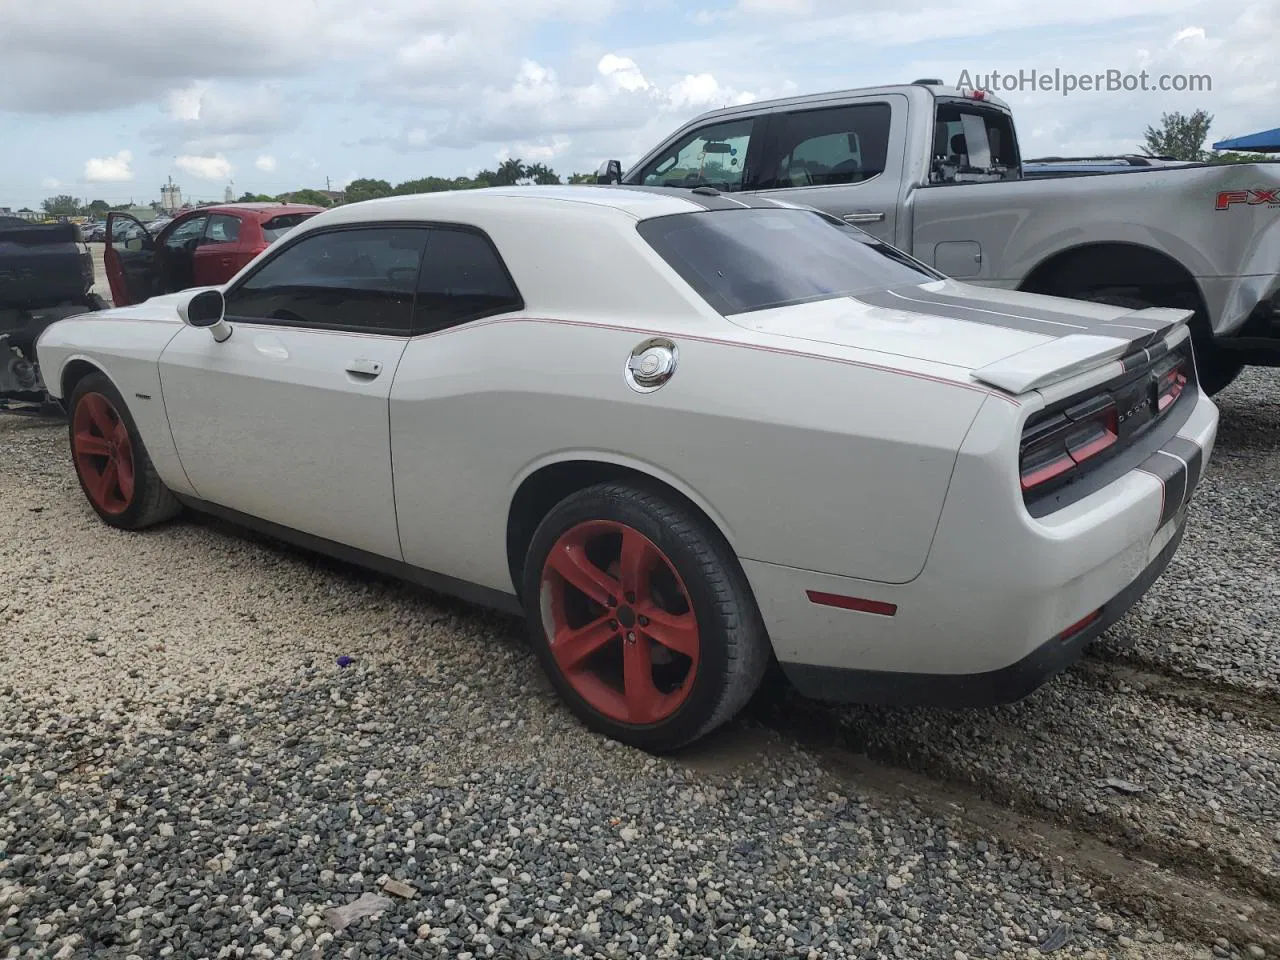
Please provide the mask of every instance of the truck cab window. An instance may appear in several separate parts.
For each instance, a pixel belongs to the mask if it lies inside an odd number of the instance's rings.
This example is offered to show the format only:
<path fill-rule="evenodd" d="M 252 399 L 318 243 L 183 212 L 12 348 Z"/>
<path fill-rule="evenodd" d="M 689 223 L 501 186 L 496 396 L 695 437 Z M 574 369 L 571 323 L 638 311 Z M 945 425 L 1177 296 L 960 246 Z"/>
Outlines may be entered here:
<path fill-rule="evenodd" d="M 723 191 L 741 191 L 745 161 L 755 123 L 755 119 L 743 119 L 705 127 L 676 142 L 641 171 L 639 182 L 647 186 L 688 187 L 708 185 Z"/>
<path fill-rule="evenodd" d="M 824 186 L 861 183 L 884 173 L 888 146 L 891 107 L 886 103 L 863 103 L 839 107 L 802 111 L 784 115 L 776 121 L 778 132 L 775 159 L 762 187 L 775 189 L 791 187 Z"/>
<path fill-rule="evenodd" d="M 940 103 L 937 108 L 930 183 L 983 182 L 1017 178 L 1019 162 L 1010 118 L 1001 112 L 957 104 Z"/>

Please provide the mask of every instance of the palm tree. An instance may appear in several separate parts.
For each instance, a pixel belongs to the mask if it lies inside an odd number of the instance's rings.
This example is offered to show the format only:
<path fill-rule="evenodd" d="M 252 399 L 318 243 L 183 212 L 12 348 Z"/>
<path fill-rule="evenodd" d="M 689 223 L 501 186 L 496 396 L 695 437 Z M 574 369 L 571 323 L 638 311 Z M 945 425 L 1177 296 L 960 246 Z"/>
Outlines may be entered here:
<path fill-rule="evenodd" d="M 503 161 L 498 167 L 493 185 L 512 185 L 526 175 L 526 169 L 522 161 L 516 157 Z"/>
<path fill-rule="evenodd" d="M 524 172 L 526 177 L 533 179 L 537 184 L 557 184 L 561 183 L 560 177 L 551 169 L 544 164 L 540 163 L 536 163 L 528 166 Z"/>

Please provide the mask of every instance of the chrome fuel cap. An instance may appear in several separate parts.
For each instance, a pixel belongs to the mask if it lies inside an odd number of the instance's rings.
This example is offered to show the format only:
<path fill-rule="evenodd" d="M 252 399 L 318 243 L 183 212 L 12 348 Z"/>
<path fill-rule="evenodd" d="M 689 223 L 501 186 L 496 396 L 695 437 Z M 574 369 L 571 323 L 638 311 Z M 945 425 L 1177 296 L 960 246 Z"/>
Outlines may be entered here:
<path fill-rule="evenodd" d="M 629 386 L 638 392 L 645 393 L 654 391 L 667 382 L 674 374 L 678 361 L 678 351 L 674 343 L 664 338 L 651 338 L 637 345 L 630 354 L 625 369 L 625 376 Z"/>

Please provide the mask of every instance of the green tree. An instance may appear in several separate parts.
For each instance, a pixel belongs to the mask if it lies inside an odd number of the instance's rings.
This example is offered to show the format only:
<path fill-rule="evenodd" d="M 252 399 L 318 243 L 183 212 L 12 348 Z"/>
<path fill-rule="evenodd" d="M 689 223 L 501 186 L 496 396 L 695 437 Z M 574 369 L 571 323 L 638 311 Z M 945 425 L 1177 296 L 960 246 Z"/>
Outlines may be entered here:
<path fill-rule="evenodd" d="M 105 217 L 110 210 L 110 205 L 104 200 L 99 199 L 93 201 L 88 205 L 87 212 L 88 214 L 100 219 Z"/>
<path fill-rule="evenodd" d="M 1162 114 L 1160 128 L 1148 126 L 1144 134 L 1145 150 L 1149 156 L 1170 156 L 1176 159 L 1188 161 L 1204 161 L 1210 159 L 1211 154 L 1203 149 L 1213 119 L 1212 115 L 1200 109 L 1188 115 L 1178 112 Z"/>
<path fill-rule="evenodd" d="M 501 163 L 489 183 L 494 186 L 506 186 L 513 185 L 526 175 L 526 167 L 519 158 L 509 158 Z"/>
<path fill-rule="evenodd" d="M 1210 158 L 1211 163 L 1248 163 L 1265 162 L 1271 159 L 1267 154 L 1247 153 L 1232 151 L 1217 151 Z"/>
<path fill-rule="evenodd" d="M 45 199 L 42 203 L 43 212 L 50 216 L 75 216 L 80 214 L 83 208 L 82 201 L 70 195 L 58 195 Z"/>
<path fill-rule="evenodd" d="M 540 163 L 536 163 L 528 166 L 525 170 L 525 176 L 532 179 L 537 183 L 546 185 L 553 184 L 560 184 L 561 180 L 558 174 L 544 164 Z"/>
<path fill-rule="evenodd" d="M 258 194 L 250 192 L 246 192 L 240 196 L 236 202 L 240 203 L 263 202 L 275 202 L 278 198 L 264 194 Z"/>
<path fill-rule="evenodd" d="M 305 188 L 282 196 L 287 198 L 289 202 L 327 207 L 331 205 L 331 201 L 323 192 L 310 188 Z"/>
<path fill-rule="evenodd" d="M 466 177 L 454 179 L 429 176 L 422 178 L 403 182 L 395 186 L 391 192 L 397 195 L 438 192 L 459 189 L 464 185 L 460 181 L 464 181 L 466 186 L 471 186 L 469 181 Z"/>
<path fill-rule="evenodd" d="M 593 172 L 587 173 L 575 172 L 569 175 L 568 183 L 573 184 L 592 184 L 596 183 L 597 174 Z"/>
<path fill-rule="evenodd" d="M 388 196 L 393 193 L 393 188 L 387 180 L 362 178 L 351 181 L 345 189 L 346 202 L 358 202 Z"/>

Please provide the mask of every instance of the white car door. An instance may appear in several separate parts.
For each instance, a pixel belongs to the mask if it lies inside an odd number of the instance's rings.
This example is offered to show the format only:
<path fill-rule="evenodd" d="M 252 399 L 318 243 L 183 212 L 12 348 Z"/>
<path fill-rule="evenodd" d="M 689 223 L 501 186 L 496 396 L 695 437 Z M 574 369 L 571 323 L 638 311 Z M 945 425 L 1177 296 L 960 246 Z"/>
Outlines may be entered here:
<path fill-rule="evenodd" d="M 234 332 L 221 344 L 205 329 L 184 327 L 163 352 L 160 364 L 165 407 L 183 469 L 200 499 L 311 535 L 393 559 L 402 559 L 393 497 L 388 395 L 411 330 L 415 285 L 428 231 L 419 227 L 369 227 L 325 229 L 283 242 L 280 251 L 226 290 L 226 317 Z"/>

